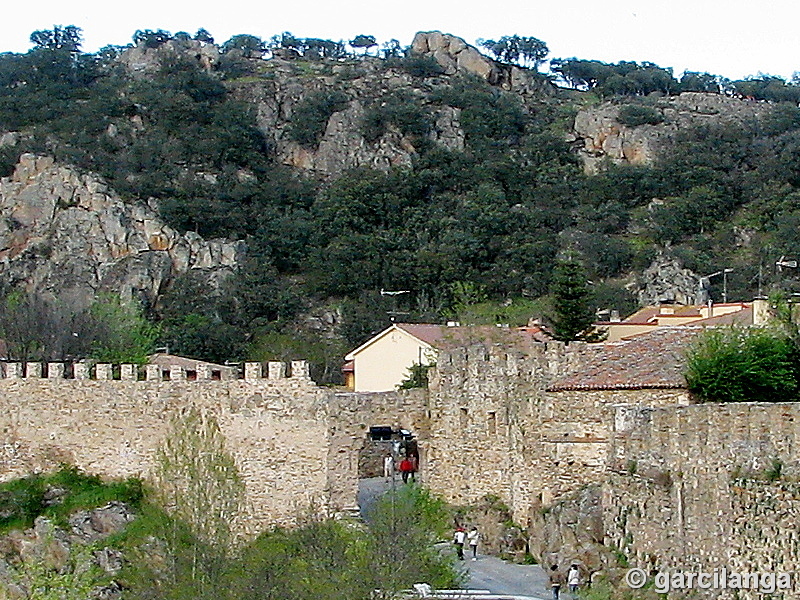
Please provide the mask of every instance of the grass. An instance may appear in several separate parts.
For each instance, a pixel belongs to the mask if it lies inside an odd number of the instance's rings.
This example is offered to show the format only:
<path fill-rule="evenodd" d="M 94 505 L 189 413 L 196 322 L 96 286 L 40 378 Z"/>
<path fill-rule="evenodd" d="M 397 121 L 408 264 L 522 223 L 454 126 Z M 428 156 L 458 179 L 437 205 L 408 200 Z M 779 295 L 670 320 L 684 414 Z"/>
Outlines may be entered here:
<path fill-rule="evenodd" d="M 37 517 L 44 516 L 51 518 L 57 525 L 66 525 L 69 515 L 79 510 L 95 508 L 113 501 L 123 502 L 135 509 L 141 505 L 143 497 L 143 488 L 140 480 L 133 478 L 122 481 L 103 482 L 99 477 L 85 474 L 74 466 L 64 465 L 54 473 L 43 475 L 38 474 L 0 484 L 0 534 L 10 530 L 30 528 Z"/>

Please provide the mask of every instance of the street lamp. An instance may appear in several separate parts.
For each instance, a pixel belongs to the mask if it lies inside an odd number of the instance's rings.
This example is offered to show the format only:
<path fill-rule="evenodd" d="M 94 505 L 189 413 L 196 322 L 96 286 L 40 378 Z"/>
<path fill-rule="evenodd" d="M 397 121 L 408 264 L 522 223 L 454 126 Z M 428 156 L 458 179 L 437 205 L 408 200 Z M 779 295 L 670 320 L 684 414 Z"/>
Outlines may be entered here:
<path fill-rule="evenodd" d="M 713 276 L 723 275 L 723 293 L 722 300 L 723 298 L 723 303 L 727 303 L 727 274 L 734 270 L 730 268 L 726 268 L 701 278 L 701 282 L 703 280 L 709 281 Z"/>

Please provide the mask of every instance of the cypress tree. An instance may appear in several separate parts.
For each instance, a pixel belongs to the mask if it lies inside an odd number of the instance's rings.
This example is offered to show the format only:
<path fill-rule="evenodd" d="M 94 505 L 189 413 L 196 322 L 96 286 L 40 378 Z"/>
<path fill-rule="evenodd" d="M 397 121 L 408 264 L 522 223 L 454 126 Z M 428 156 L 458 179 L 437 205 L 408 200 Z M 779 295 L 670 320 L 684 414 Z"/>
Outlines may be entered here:
<path fill-rule="evenodd" d="M 550 321 L 553 338 L 557 340 L 566 342 L 575 341 L 595 342 L 604 339 L 605 332 L 597 331 L 594 326 L 595 315 L 591 305 L 592 295 L 587 285 L 587 279 L 583 270 L 579 264 L 573 260 L 567 260 L 559 262 L 556 267 L 551 290 L 554 298 L 554 306 Z"/>

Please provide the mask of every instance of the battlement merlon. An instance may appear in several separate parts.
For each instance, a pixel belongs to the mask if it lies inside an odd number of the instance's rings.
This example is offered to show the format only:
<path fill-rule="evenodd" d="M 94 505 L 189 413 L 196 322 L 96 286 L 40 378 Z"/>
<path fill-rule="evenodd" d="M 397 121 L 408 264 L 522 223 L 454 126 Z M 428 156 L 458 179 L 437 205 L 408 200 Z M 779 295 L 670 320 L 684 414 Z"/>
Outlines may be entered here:
<path fill-rule="evenodd" d="M 172 365 L 168 367 L 152 364 L 143 365 L 78 362 L 73 363 L 57 362 L 8 362 L 0 363 L 0 380 L 42 380 L 112 381 L 110 380 L 156 382 L 168 381 L 185 382 L 213 382 L 233 380 L 252 382 L 265 380 L 276 381 L 282 380 L 307 382 L 311 383 L 308 361 L 296 360 L 288 364 L 280 361 L 271 361 L 267 363 L 253 362 L 244 363 L 243 374 L 215 371 L 212 364 L 199 362 L 195 369 L 188 369 L 181 365 Z"/>

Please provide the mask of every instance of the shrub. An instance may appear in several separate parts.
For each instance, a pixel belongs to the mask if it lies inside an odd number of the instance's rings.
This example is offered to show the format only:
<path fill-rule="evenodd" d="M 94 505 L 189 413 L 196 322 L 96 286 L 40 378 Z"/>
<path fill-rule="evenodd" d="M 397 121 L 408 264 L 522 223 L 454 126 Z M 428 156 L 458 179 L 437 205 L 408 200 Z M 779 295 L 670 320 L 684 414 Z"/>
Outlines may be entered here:
<path fill-rule="evenodd" d="M 123 481 L 103 482 L 99 477 L 85 474 L 74 466 L 64 465 L 57 472 L 47 475 L 34 475 L 0 484 L 0 531 L 31 527 L 37 516 L 48 516 L 60 525 L 64 525 L 69 515 L 78 510 L 95 508 L 113 501 L 123 502 L 133 507 L 139 507 L 142 501 L 143 493 L 141 481 L 133 478 Z"/>
<path fill-rule="evenodd" d="M 317 144 L 324 133 L 329 119 L 334 113 L 342 110 L 347 106 L 348 98 L 342 91 L 324 91 L 312 94 L 302 99 L 294 109 L 291 120 L 290 136 L 295 141 L 305 146 L 313 146 Z"/>
<path fill-rule="evenodd" d="M 689 389 L 705 400 L 721 402 L 754 401 L 789 401 L 797 398 L 798 389 L 797 347 L 781 332 L 770 329 L 746 329 L 731 327 L 732 328 L 710 330 L 701 335 L 688 351 L 685 376 Z"/>
<path fill-rule="evenodd" d="M 653 108 L 641 105 L 630 104 L 621 107 L 616 118 L 619 123 L 633 127 L 646 124 L 655 125 L 663 122 L 664 118 L 661 112 Z"/>
<path fill-rule="evenodd" d="M 444 73 L 444 68 L 433 58 L 428 56 L 412 54 L 399 61 L 400 67 L 413 77 L 424 78 L 437 76 Z"/>

